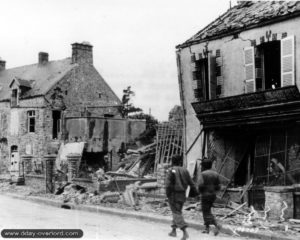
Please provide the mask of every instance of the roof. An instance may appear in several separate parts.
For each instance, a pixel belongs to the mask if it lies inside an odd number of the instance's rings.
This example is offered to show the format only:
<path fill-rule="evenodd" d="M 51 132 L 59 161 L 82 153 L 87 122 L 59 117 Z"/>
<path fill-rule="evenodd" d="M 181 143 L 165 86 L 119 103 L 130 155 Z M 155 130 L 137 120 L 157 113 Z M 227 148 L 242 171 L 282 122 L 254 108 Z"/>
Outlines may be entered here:
<path fill-rule="evenodd" d="M 31 88 L 24 97 L 31 97 L 46 94 L 54 84 L 60 80 L 63 76 L 73 68 L 77 66 L 77 64 L 71 64 L 71 58 L 66 58 L 66 59 L 55 61 L 50 61 L 45 64 L 38 64 L 28 65 L 20 67 L 0 71 L 0 101 L 5 100 L 10 98 L 10 85 L 14 79 L 16 80 L 20 86 L 25 86 Z"/>
<path fill-rule="evenodd" d="M 10 88 L 14 82 L 16 82 L 18 86 L 22 87 L 31 88 L 31 82 L 27 80 L 25 80 L 15 77 L 9 86 Z"/>
<path fill-rule="evenodd" d="M 258 27 L 267 24 L 269 24 L 274 21 L 281 21 L 284 19 L 295 17 L 300 15 L 300 1 L 244 1 L 230 9 L 211 23 L 185 42 L 177 46 L 177 48 L 189 46 L 197 43 L 205 41 L 219 38 L 223 36 L 229 35 L 243 31 L 247 29 Z"/>

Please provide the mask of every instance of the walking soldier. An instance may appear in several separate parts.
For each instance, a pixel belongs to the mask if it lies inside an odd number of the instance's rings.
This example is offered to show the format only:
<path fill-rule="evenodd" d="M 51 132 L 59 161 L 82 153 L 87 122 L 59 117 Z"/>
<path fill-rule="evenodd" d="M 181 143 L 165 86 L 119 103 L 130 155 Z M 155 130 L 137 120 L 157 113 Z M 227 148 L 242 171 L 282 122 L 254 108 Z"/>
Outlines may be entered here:
<path fill-rule="evenodd" d="M 166 180 L 166 193 L 173 217 L 172 226 L 171 224 L 172 230 L 169 234 L 169 236 L 176 237 L 176 229 L 178 228 L 182 230 L 183 236 L 181 240 L 185 240 L 188 238 L 188 234 L 186 230 L 187 224 L 184 219 L 182 213 L 183 204 L 186 200 L 186 190 L 189 185 L 193 191 L 197 192 L 194 182 L 193 182 L 189 173 L 185 167 L 181 167 L 182 163 L 182 157 L 177 155 L 172 158 L 172 167 L 168 169 Z"/>

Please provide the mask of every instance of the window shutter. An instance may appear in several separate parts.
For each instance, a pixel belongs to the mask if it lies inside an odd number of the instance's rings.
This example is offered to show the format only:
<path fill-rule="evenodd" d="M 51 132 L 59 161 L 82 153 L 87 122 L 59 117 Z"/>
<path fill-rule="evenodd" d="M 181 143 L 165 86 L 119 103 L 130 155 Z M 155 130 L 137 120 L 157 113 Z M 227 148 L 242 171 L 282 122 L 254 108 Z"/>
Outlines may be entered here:
<path fill-rule="evenodd" d="M 191 62 L 194 63 L 196 62 L 196 57 L 194 52 L 191 56 Z"/>
<path fill-rule="evenodd" d="M 209 95 L 210 93 L 209 99 L 215 99 L 216 97 L 217 82 L 216 77 L 216 57 L 209 53 L 208 58 L 208 68 L 209 86 Z"/>
<path fill-rule="evenodd" d="M 222 58 L 220 49 L 216 50 L 216 84 L 216 96 L 217 98 L 224 97 L 224 84 L 223 80 L 222 71 L 223 60 Z"/>
<path fill-rule="evenodd" d="M 296 84 L 295 83 L 295 67 L 294 63 L 295 59 L 295 49 L 294 45 L 295 41 L 295 37 L 292 35 L 281 40 L 281 85 L 282 87 L 292 85 Z"/>
<path fill-rule="evenodd" d="M 248 93 L 254 92 L 256 88 L 255 79 L 255 64 L 254 51 L 254 47 L 248 47 L 244 49 L 244 53 L 245 69 L 245 92 Z"/>

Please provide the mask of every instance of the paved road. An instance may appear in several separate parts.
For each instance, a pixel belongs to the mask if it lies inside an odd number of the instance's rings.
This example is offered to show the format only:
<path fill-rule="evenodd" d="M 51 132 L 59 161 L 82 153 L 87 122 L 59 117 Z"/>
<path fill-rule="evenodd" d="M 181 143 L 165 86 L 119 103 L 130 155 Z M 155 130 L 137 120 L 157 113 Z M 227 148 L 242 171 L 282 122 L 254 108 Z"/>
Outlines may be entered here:
<path fill-rule="evenodd" d="M 168 237 L 167 234 L 170 230 L 169 226 L 165 224 L 120 217 L 116 216 L 103 215 L 81 211 L 63 209 L 39 204 L 0 195 L 0 204 L 1 208 L 0 217 L 0 230 L 5 229 L 60 229 L 64 228 L 69 229 L 82 229 L 84 233 L 83 239 L 112 240 L 162 240 L 166 239 L 173 240 L 181 238 L 181 233 L 175 238 Z M 232 239 L 234 237 L 222 235 L 215 237 L 212 235 L 205 235 L 193 229 L 189 229 L 190 237 L 191 240 L 196 239 L 207 240 L 211 239 L 228 240 Z M 244 239 L 242 238 L 234 238 L 237 239 Z"/>

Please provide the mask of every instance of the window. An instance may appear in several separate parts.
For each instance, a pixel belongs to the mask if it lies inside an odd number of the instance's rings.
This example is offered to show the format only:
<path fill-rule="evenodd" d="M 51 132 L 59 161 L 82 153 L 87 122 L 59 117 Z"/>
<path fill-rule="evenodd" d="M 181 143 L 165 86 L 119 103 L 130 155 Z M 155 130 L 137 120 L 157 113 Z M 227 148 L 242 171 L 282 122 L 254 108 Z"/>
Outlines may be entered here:
<path fill-rule="evenodd" d="M 281 82 L 280 65 L 281 61 L 280 56 L 280 41 L 274 41 L 270 42 L 264 43 L 257 47 L 255 57 L 255 64 L 256 86 L 256 91 L 262 90 L 273 89 L 281 87 Z"/>
<path fill-rule="evenodd" d="M 57 110 L 52 112 L 53 124 L 53 139 L 57 139 L 58 137 L 58 135 L 61 131 L 61 111 L 57 111 Z"/>
<path fill-rule="evenodd" d="M 194 97 L 195 97 L 196 101 L 205 101 L 216 98 L 217 83 L 216 74 L 216 56 L 213 55 L 212 51 L 208 51 L 207 48 L 202 55 L 202 53 L 197 54 L 192 54 L 191 61 L 193 69 L 192 73 Z"/>
<path fill-rule="evenodd" d="M 11 107 L 14 107 L 18 105 L 18 89 L 14 89 L 12 90 L 11 101 Z"/>
<path fill-rule="evenodd" d="M 194 91 L 194 97 L 199 100 L 207 100 L 209 97 L 209 93 L 208 66 L 208 59 L 206 58 L 202 59 L 200 59 L 195 61 L 195 71 L 193 71 Z"/>
<path fill-rule="evenodd" d="M 28 124 L 28 132 L 35 132 L 35 111 L 31 110 L 33 111 L 29 111 L 27 112 Z"/>
<path fill-rule="evenodd" d="M 270 132 L 263 133 L 256 138 L 254 157 L 254 168 L 253 172 L 254 176 L 254 183 L 262 185 L 273 185 L 278 186 L 299 184 L 300 180 L 300 164 L 299 151 L 300 149 L 299 126 L 294 126 L 287 129 L 274 129 Z"/>
<path fill-rule="evenodd" d="M 261 91 L 270 89 L 274 89 L 295 84 L 295 80 L 294 53 L 294 36 L 290 36 L 280 40 L 276 40 L 260 44 L 256 48 L 250 47 L 244 49 L 245 71 L 245 92 L 247 93 L 257 91 Z"/>

